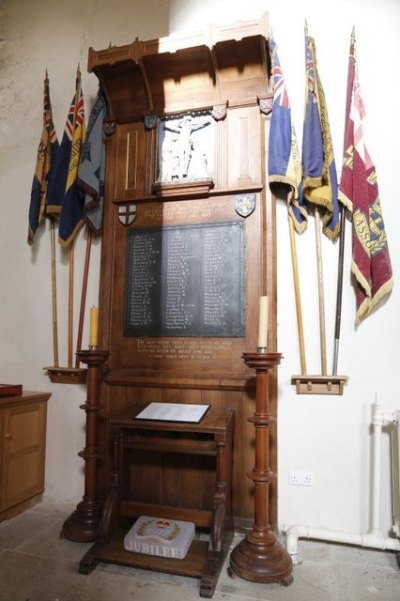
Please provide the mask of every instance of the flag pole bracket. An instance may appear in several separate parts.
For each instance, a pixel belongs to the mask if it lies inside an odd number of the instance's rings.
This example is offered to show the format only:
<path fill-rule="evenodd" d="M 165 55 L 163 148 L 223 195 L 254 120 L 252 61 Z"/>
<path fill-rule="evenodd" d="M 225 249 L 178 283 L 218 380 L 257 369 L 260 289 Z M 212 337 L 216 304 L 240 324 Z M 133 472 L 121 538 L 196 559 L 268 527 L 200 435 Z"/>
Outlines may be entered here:
<path fill-rule="evenodd" d="M 293 375 L 291 379 L 291 384 L 296 385 L 296 394 L 309 394 L 332 395 L 343 395 L 344 385 L 347 383 L 348 377 L 341 375 L 311 375 L 303 374 L 301 375 Z"/>
<path fill-rule="evenodd" d="M 86 380 L 87 368 L 55 367 L 45 367 L 46 373 L 52 383 L 75 384 L 85 384 Z"/>

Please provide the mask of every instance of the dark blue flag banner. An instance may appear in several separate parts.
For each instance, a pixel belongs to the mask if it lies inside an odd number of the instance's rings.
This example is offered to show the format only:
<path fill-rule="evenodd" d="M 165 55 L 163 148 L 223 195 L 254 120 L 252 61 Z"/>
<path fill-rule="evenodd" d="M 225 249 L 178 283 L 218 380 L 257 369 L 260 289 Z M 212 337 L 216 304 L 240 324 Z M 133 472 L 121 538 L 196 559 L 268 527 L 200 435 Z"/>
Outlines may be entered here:
<path fill-rule="evenodd" d="M 78 67 L 76 82 L 76 92 L 69 111 L 64 135 L 66 142 L 66 148 L 69 148 L 69 156 L 66 152 L 68 162 L 67 167 L 65 190 L 61 203 L 61 207 L 59 229 L 59 242 L 65 247 L 70 246 L 73 242 L 77 233 L 83 224 L 83 200 L 77 182 L 77 177 L 80 161 L 82 148 L 85 136 L 84 109 L 84 102 L 81 85 L 81 77 L 79 68 Z"/>
<path fill-rule="evenodd" d="M 50 89 L 47 71 L 44 82 L 43 109 L 43 128 L 37 152 L 37 160 L 32 185 L 29 212 L 28 244 L 33 245 L 35 234 L 37 229 L 44 221 L 47 211 L 49 182 L 59 149 L 59 145 L 53 122 L 50 95 Z"/>
<path fill-rule="evenodd" d="M 306 78 L 306 96 L 305 115 L 303 129 L 302 154 L 303 174 L 303 193 L 306 200 L 310 203 L 322 208 L 323 212 L 323 222 L 322 231 L 330 239 L 336 239 L 340 231 L 340 218 L 338 200 L 338 183 L 329 123 L 327 107 L 324 93 L 317 67 L 315 42 L 309 35 L 306 27 L 305 38 Z"/>
<path fill-rule="evenodd" d="M 268 176 L 270 184 L 279 183 L 287 184 L 293 192 L 288 197 L 288 211 L 297 232 L 305 231 L 307 224 L 307 211 L 303 201 L 301 192 L 302 178 L 301 163 L 295 130 L 292 120 L 290 103 L 277 51 L 277 46 L 274 40 L 270 37 L 269 44 L 273 72 L 274 90 L 269 139 L 268 168 Z"/>
<path fill-rule="evenodd" d="M 59 217 L 59 241 L 64 246 L 70 245 L 83 223 L 82 217 L 83 201 L 76 183 L 76 179 L 78 170 L 82 146 L 85 133 L 84 114 L 84 103 L 81 86 L 81 74 L 78 66 L 75 91 L 69 110 L 63 136 L 51 180 L 49 185 L 47 213 Z"/>

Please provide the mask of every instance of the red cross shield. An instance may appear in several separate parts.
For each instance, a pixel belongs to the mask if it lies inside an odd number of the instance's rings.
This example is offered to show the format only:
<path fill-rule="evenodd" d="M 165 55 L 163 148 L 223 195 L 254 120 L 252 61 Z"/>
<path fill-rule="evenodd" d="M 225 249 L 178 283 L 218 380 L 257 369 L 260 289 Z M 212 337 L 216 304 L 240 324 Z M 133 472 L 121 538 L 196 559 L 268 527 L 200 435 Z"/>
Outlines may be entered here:
<path fill-rule="evenodd" d="M 121 205 L 118 209 L 118 218 L 121 223 L 126 227 L 130 226 L 134 221 L 136 217 L 137 211 L 137 204 L 128 204 L 126 205 Z"/>

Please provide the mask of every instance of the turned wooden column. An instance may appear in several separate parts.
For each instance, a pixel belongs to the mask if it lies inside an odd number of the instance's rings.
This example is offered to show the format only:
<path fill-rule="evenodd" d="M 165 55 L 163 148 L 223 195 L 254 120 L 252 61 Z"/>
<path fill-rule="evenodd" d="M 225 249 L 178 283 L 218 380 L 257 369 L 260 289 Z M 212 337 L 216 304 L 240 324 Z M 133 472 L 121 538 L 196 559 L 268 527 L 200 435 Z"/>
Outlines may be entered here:
<path fill-rule="evenodd" d="M 82 500 L 77 506 L 75 511 L 67 518 L 62 527 L 61 536 L 77 542 L 90 542 L 95 540 L 99 521 L 101 508 L 97 498 L 97 466 L 99 458 L 97 435 L 97 426 L 99 407 L 99 395 L 100 371 L 101 367 L 108 357 L 109 351 L 93 349 L 79 351 L 77 354 L 80 361 L 88 366 L 87 377 L 87 402 L 80 407 L 86 411 L 86 440 L 85 449 L 78 454 L 85 460 L 84 483 L 84 495 Z"/>
<path fill-rule="evenodd" d="M 268 372 L 280 363 L 281 353 L 243 353 L 244 363 L 256 371 L 256 408 L 253 417 L 248 420 L 254 424 L 255 430 L 255 466 L 251 473 L 247 474 L 254 482 L 254 524 L 252 530 L 233 550 L 230 557 L 230 572 L 248 580 L 265 583 L 279 582 L 285 585 L 292 583 L 292 560 L 287 552 L 278 541 L 269 524 L 269 511 L 268 502 L 269 484 L 277 477 L 269 465 L 269 427 L 277 420 L 270 412 L 268 390 Z"/>

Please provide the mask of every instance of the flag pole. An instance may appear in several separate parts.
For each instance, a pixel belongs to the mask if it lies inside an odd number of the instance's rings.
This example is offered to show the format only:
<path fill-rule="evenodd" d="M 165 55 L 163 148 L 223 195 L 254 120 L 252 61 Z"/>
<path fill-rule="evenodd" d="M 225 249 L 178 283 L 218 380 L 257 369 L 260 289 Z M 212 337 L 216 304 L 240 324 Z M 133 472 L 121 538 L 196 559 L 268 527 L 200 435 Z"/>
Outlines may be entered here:
<path fill-rule="evenodd" d="M 292 264 L 296 309 L 297 323 L 300 359 L 300 364 L 301 374 L 304 375 L 307 373 L 305 348 L 304 339 L 304 335 L 301 300 L 298 264 L 294 226 L 292 218 L 288 215 L 290 237 L 290 241 Z M 290 203 L 293 192 L 292 188 L 288 194 L 288 203 Z"/>
<path fill-rule="evenodd" d="M 337 293 L 336 306 L 335 327 L 334 350 L 333 367 L 332 374 L 337 375 L 340 334 L 341 321 L 342 303 L 343 273 L 345 238 L 345 228 L 346 206 L 342 203 L 340 222 L 341 226 L 339 242 L 338 272 L 337 281 Z M 347 94 L 345 112 L 344 153 L 346 150 L 346 129 L 350 113 L 351 105 L 351 95 L 349 95 L 349 90 L 347 90 Z M 350 42 L 350 48 L 349 55 L 354 58 L 355 48 L 355 28 L 353 25 Z"/>
<path fill-rule="evenodd" d="M 84 319 L 85 312 L 86 298 L 88 278 L 89 271 L 90 259 L 92 240 L 92 233 L 91 229 L 87 226 L 87 234 L 86 251 L 83 275 L 82 286 L 80 313 L 77 338 L 77 354 L 82 348 L 82 339 Z M 75 367 L 79 369 L 79 359 L 78 354 L 76 356 Z"/>
<path fill-rule="evenodd" d="M 341 215 L 340 220 L 341 226 L 339 242 L 338 270 L 337 283 L 336 309 L 335 322 L 334 345 L 334 353 L 332 374 L 337 375 L 339 349 L 340 333 L 341 322 L 342 302 L 343 276 L 344 255 L 345 239 L 345 223 L 346 209 L 344 205 L 341 206 Z"/>
<path fill-rule="evenodd" d="M 326 346 L 325 317 L 324 292 L 323 279 L 323 265 L 322 261 L 321 238 L 320 216 L 317 206 L 315 209 L 315 225 L 316 243 L 317 261 L 318 283 L 319 313 L 320 337 L 321 367 L 321 374 L 325 376 L 327 373 Z"/>
<path fill-rule="evenodd" d="M 53 337 L 53 358 L 55 367 L 59 367 L 58 344 L 58 328 L 57 305 L 57 293 L 56 270 L 56 258 L 55 229 L 55 221 L 54 217 L 50 217 L 50 227 L 51 249 L 51 272 L 52 294 L 52 315 Z"/>
<path fill-rule="evenodd" d="M 69 249 L 69 284 L 68 307 L 68 344 L 67 355 L 68 359 L 67 364 L 69 369 L 73 367 L 73 309 L 74 283 L 74 242 L 73 240 Z"/>

